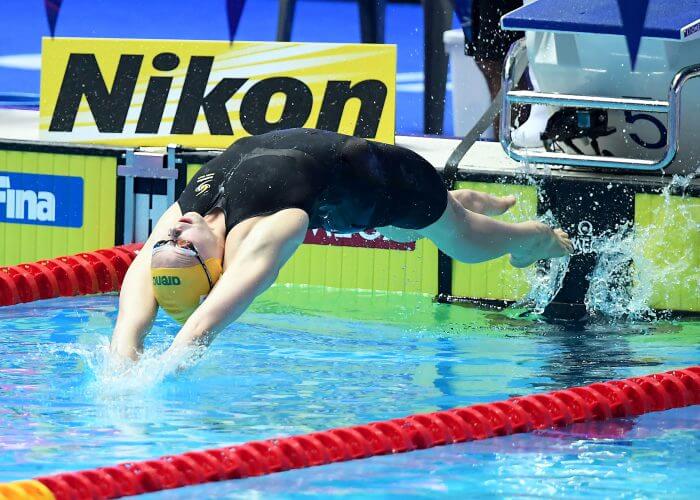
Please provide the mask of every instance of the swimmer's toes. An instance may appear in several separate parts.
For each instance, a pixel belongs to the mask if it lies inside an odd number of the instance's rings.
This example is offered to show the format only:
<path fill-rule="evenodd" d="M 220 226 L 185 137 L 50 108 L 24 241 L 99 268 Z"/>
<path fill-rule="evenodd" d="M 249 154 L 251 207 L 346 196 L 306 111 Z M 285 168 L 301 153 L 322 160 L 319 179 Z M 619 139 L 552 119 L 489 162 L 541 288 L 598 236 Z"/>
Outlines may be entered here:
<path fill-rule="evenodd" d="M 573 251 L 573 244 L 570 239 L 567 233 L 560 229 L 555 229 L 554 232 L 557 239 L 560 247 L 563 253 L 557 256 L 563 256 L 567 254 L 571 254 Z"/>
<path fill-rule="evenodd" d="M 573 246 L 569 238 L 567 233 L 560 229 L 552 229 L 548 240 L 544 245 L 537 248 L 524 249 L 520 254 L 511 254 L 510 258 L 510 262 L 513 267 L 520 268 L 528 267 L 538 260 L 543 259 L 559 258 L 567 255 L 573 253 Z"/>

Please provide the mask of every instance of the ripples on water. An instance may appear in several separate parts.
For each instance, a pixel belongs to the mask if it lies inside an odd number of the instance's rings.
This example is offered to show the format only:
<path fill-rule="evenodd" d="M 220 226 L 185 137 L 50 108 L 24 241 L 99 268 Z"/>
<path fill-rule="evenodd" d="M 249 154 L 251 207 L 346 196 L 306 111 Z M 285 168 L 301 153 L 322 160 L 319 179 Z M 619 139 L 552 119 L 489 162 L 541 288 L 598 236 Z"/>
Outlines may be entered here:
<path fill-rule="evenodd" d="M 700 411 L 696 407 L 643 416 L 635 420 L 623 420 L 574 425 L 565 430 L 545 431 L 460 444 L 397 455 L 379 457 L 234 482 L 198 486 L 166 493 L 168 498 L 221 498 L 242 499 L 269 496 L 288 498 L 312 495 L 349 495 L 353 497 L 390 496 L 432 498 L 439 494 L 451 497 L 490 498 L 515 497 L 538 498 L 694 498 L 700 484 L 700 476 L 694 473 L 700 466 L 700 455 L 687 447 L 700 439 Z M 166 497 L 163 493 L 145 497 Z"/>
<path fill-rule="evenodd" d="M 8 480 L 241 442 L 402 416 L 575 385 L 698 364 L 700 329 L 697 323 L 664 321 L 626 324 L 551 325 L 498 313 L 431 303 L 430 298 L 278 287 L 260 299 L 241 321 L 225 330 L 197 364 L 176 375 L 158 360 L 178 327 L 161 315 L 147 341 L 147 354 L 129 378 L 110 367 L 106 353 L 116 308 L 116 296 L 46 301 L 0 310 L 0 458 L 0 480 Z M 425 459 L 386 457 L 372 465 L 352 465 L 378 470 L 363 492 L 395 485 L 397 495 L 405 491 L 401 484 L 407 465 L 415 463 L 416 474 L 406 484 L 430 484 L 453 491 L 481 484 L 478 491 L 495 492 L 491 479 L 530 491 L 543 480 L 529 470 L 536 452 L 484 454 L 477 446 L 455 454 L 447 449 Z M 660 449 L 621 457 L 620 478 L 632 481 L 634 475 L 623 470 L 659 460 Z M 571 467 L 586 468 L 589 456 L 564 439 L 567 459 L 545 458 Z M 317 469 L 308 481 L 326 481 L 330 492 L 343 469 Z M 691 450 L 697 449 L 697 435 L 678 428 Z M 589 472 L 597 485 L 607 472 L 592 465 Z M 541 442 L 540 437 L 522 437 L 524 450 Z M 249 491 L 267 491 L 265 483 L 258 483 Z M 555 491 L 566 491 L 563 478 Z M 232 495 L 230 489 L 210 496 Z M 511 479 L 502 479 L 508 470 L 514 471 Z M 270 492 L 279 493 L 273 481 Z M 502 472 L 485 473 L 492 467 Z"/>

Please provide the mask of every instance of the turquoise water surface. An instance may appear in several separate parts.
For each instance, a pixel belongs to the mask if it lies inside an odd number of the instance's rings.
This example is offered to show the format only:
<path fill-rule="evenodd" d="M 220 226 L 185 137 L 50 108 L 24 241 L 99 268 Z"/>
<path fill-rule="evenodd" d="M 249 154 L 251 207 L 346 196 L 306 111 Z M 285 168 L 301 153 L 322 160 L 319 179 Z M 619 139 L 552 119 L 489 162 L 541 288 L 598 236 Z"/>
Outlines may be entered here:
<path fill-rule="evenodd" d="M 159 357 L 178 327 L 161 315 L 148 339 L 145 358 L 126 374 L 114 370 L 105 353 L 116 312 L 116 296 L 52 300 L 0 309 L 0 482 L 266 438 L 357 424 L 590 383 L 700 364 L 700 322 L 659 321 L 651 323 L 600 322 L 583 325 L 552 325 L 512 314 L 435 304 L 427 297 L 276 287 L 257 301 L 238 323 L 227 328 L 198 363 L 179 374 L 169 374 Z M 346 494 L 361 496 L 464 494 L 488 496 L 624 497 L 693 496 L 700 486 L 700 406 L 628 419 L 451 446 L 156 494 L 185 498 L 212 498 Z"/>

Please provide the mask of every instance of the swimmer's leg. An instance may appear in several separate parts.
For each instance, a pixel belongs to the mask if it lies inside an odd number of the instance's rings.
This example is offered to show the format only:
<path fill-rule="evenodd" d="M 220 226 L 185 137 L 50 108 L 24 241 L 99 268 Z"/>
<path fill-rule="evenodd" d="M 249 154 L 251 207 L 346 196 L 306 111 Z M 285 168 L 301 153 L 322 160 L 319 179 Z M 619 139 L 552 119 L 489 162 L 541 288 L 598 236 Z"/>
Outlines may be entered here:
<path fill-rule="evenodd" d="M 501 215 L 517 203 L 515 196 L 511 195 L 503 197 L 499 197 L 486 193 L 467 189 L 452 190 L 450 193 L 455 200 L 466 209 L 477 214 L 490 215 Z M 416 241 L 423 236 L 415 230 L 399 228 L 392 226 L 384 226 L 376 229 L 380 234 L 394 241 L 403 243 Z"/>
<path fill-rule="evenodd" d="M 483 192 L 466 189 L 460 189 L 458 190 L 450 191 L 451 195 L 466 209 L 476 213 L 490 216 L 503 214 L 517 203 L 515 196 L 511 195 L 503 197 L 499 197 Z"/>
<path fill-rule="evenodd" d="M 553 230 L 546 225 L 537 221 L 530 221 L 512 224 L 496 220 L 489 217 L 466 210 L 453 195 L 449 192 L 447 206 L 442 216 L 434 223 L 418 231 L 421 235 L 429 238 L 443 251 L 455 259 L 467 263 L 477 263 L 493 259 L 509 253 L 511 264 L 516 267 L 525 267 L 540 259 L 560 257 L 572 252 L 573 248 L 567 234 L 559 229 Z"/>

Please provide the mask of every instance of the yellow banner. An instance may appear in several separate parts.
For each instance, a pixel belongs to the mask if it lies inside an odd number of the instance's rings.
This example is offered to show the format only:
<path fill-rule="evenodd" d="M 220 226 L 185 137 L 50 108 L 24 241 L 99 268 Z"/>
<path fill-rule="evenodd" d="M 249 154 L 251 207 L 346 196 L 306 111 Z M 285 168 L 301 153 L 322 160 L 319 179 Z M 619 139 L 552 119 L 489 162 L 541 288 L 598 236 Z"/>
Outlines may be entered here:
<path fill-rule="evenodd" d="M 40 138 L 53 141 L 97 143 L 130 146 L 162 146 L 173 143 L 191 147 L 225 148 L 239 138 L 282 128 L 304 127 L 331 130 L 390 143 L 394 142 L 396 49 L 395 45 L 247 42 L 110 39 L 44 38 L 42 48 L 40 115 Z"/>

